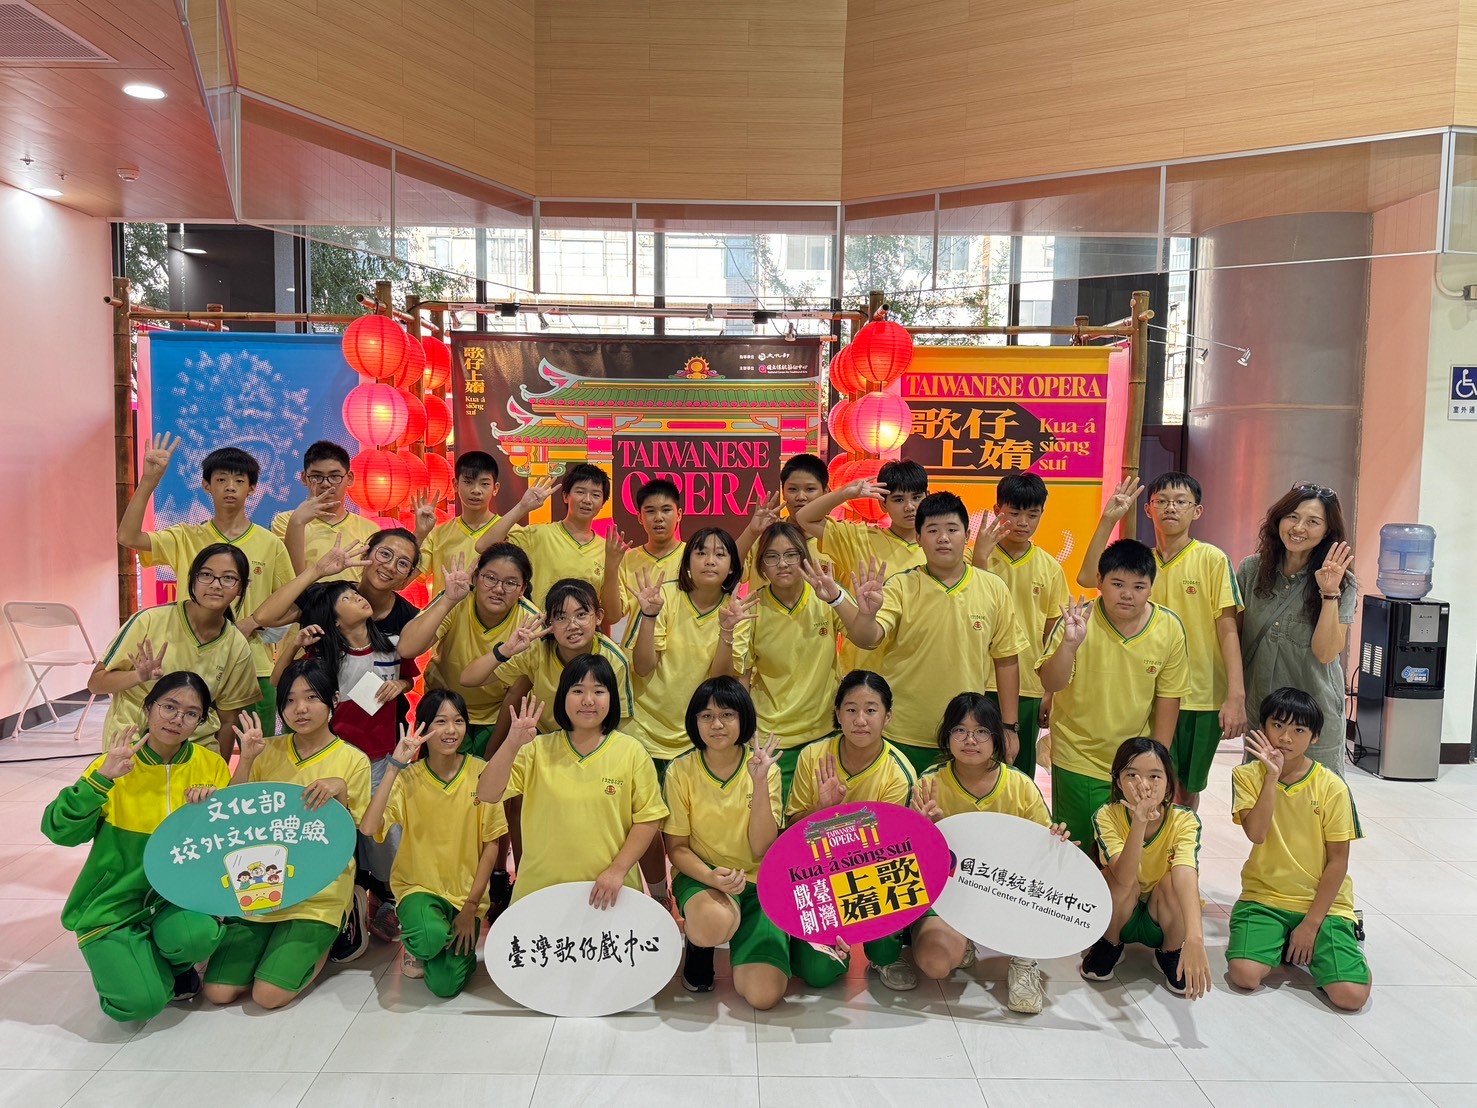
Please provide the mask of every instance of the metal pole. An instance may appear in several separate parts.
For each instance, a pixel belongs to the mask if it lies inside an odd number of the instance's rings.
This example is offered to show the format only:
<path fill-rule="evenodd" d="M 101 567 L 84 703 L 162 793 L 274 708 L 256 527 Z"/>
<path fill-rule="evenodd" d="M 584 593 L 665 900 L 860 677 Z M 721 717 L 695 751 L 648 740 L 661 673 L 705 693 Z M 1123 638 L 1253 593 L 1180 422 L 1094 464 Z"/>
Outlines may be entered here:
<path fill-rule="evenodd" d="M 1149 291 L 1135 291 L 1131 297 L 1133 333 L 1130 343 L 1131 362 L 1129 408 L 1125 431 L 1122 474 L 1126 476 L 1139 476 L 1145 402 L 1149 347 L 1149 323 L 1155 315 L 1149 308 L 1150 296 Z M 1129 512 L 1121 522 L 1121 535 L 1125 538 L 1136 538 L 1139 512 Z M 1111 479 L 1105 474 L 1105 481 Z"/>
<path fill-rule="evenodd" d="M 136 487 L 136 462 L 132 400 L 132 359 L 130 317 L 131 286 L 127 278 L 114 278 L 112 300 L 114 307 L 113 351 L 114 361 L 115 500 L 116 518 L 121 519 Z M 119 618 L 121 624 L 136 610 L 135 555 L 132 550 L 119 544 L 117 553 Z"/>

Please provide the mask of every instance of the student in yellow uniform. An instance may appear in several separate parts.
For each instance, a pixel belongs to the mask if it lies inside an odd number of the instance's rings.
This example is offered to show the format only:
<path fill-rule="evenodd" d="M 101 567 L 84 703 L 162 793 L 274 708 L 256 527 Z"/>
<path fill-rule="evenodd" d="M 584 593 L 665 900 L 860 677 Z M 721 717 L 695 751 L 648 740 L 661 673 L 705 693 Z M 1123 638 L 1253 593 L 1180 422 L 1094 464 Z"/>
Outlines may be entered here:
<path fill-rule="evenodd" d="M 803 532 L 795 524 L 781 520 L 767 528 L 757 541 L 755 564 L 761 587 L 752 594 L 754 617 L 746 661 L 746 673 L 761 733 L 776 735 L 784 798 L 788 798 L 801 749 L 809 742 L 827 733 L 833 725 L 831 705 L 840 678 L 835 641 L 843 626 L 833 604 L 823 600 L 804 577 L 807 546 Z M 840 590 L 832 600 L 840 602 Z"/>
<path fill-rule="evenodd" d="M 755 710 L 747 691 L 733 677 L 719 676 L 700 683 L 685 712 L 689 735 L 695 749 L 672 762 L 663 790 L 670 813 L 662 829 L 674 870 L 673 892 L 685 924 L 686 946 L 682 980 L 689 992 L 710 992 L 714 983 L 714 947 L 728 943 L 735 990 L 757 1010 L 769 1010 L 785 995 L 790 975 L 789 938 L 764 913 L 758 899 L 756 881 L 760 861 L 778 836 L 783 816 L 774 736 L 762 744 L 755 732 Z"/>
<path fill-rule="evenodd" d="M 917 780 L 912 807 L 935 822 L 950 816 L 972 812 L 994 812 L 1015 816 L 1047 827 L 1065 842 L 1066 830 L 1062 824 L 1053 826 L 1041 793 L 1029 776 L 1002 763 L 1005 733 L 996 702 L 981 692 L 958 693 L 946 706 L 936 735 L 942 765 Z M 957 968 L 971 968 L 977 957 L 975 945 L 931 911 L 912 926 L 912 953 L 919 972 L 938 981 L 948 977 Z M 1037 961 L 1011 957 L 1008 970 L 1008 1009 L 1027 1015 L 1041 1012 L 1045 994 Z"/>
<path fill-rule="evenodd" d="M 458 454 L 455 463 L 455 485 L 459 515 L 431 527 L 422 544 L 422 566 L 431 573 L 431 595 L 435 596 L 445 587 L 444 568 L 458 555 L 463 556 L 468 564 L 475 563 L 478 557 L 476 543 L 500 518 L 491 508 L 499 488 L 497 460 L 487 452 L 474 450 Z M 430 517 L 434 521 L 435 506 L 429 505 Z"/>
<path fill-rule="evenodd" d="M 989 570 L 1005 582 L 1026 643 L 1019 656 L 1019 731 L 1016 757 L 1010 763 L 1028 777 L 1035 778 L 1036 752 L 1044 693 L 1036 670 L 1044 644 L 1070 600 L 1065 574 L 1058 560 L 1032 542 L 1041 522 L 1048 493 L 1045 483 L 1036 473 L 1010 474 L 997 482 L 993 519 L 985 521 L 976 540 L 972 565 Z M 992 681 L 986 690 L 998 694 L 998 685 Z"/>
<path fill-rule="evenodd" d="M 563 671 L 574 658 L 593 654 L 607 659 L 617 677 L 620 720 L 631 719 L 634 696 L 628 657 L 621 647 L 599 631 L 604 616 L 594 587 L 584 580 L 566 579 L 556 582 L 547 595 L 542 616 L 532 616 L 517 625 L 507 640 L 494 644 L 490 651 L 464 668 L 460 682 L 469 688 L 494 680 L 505 689 L 503 707 L 488 749 L 499 746 L 511 725 L 512 710 L 530 692 L 543 706 L 540 731 L 551 732 L 558 729 L 555 694 Z"/>
<path fill-rule="evenodd" d="M 539 610 L 525 599 L 533 571 L 526 553 L 509 542 L 492 546 L 477 559 L 470 594 L 458 600 L 437 631 L 433 656 L 424 675 L 427 689 L 445 689 L 462 696 L 468 710 L 469 722 L 465 752 L 484 758 L 504 701 L 506 687 L 495 680 L 467 686 L 460 681 L 465 670 L 475 662 L 490 655 L 493 647 L 508 641 L 523 622 L 539 618 Z M 447 592 L 458 592 L 463 585 L 457 581 Z"/>
<path fill-rule="evenodd" d="M 622 887 L 640 891 L 639 861 L 668 815 L 650 758 L 638 741 L 616 729 L 621 720 L 617 676 L 606 657 L 587 654 L 573 659 L 561 673 L 554 709 L 560 731 L 539 735 L 538 723 L 545 706 L 527 696 L 514 713 L 508 737 L 491 758 L 478 783 L 477 796 L 485 803 L 523 797 L 524 852 L 519 857 L 513 900 L 559 882 L 593 881 L 590 903 L 601 910 L 614 905 Z"/>
<path fill-rule="evenodd" d="M 875 801 L 908 806 L 917 777 L 909 760 L 884 737 L 891 715 L 893 693 L 884 678 L 870 671 L 851 671 L 840 682 L 834 702 L 836 732 L 803 748 L 785 813 L 790 825 L 817 811 L 847 803 Z M 901 956 L 906 929 L 896 934 L 864 943 L 866 956 L 884 984 L 897 992 L 917 988 L 918 974 Z M 810 944 L 794 938 L 791 943 L 791 964 L 794 972 L 813 988 L 823 988 L 844 975 L 851 959 L 847 949 L 834 954 L 820 953 Z"/>
<path fill-rule="evenodd" d="M 1151 736 L 1167 748 L 1174 738 L 1179 701 L 1189 689 L 1185 634 L 1176 614 L 1148 599 L 1157 568 L 1151 549 L 1126 538 L 1110 545 L 1098 560 L 1099 599 L 1068 606 L 1048 641 L 1038 671 L 1044 690 L 1055 697 L 1051 714 L 1052 754 L 1052 808 L 1055 819 L 1068 825 L 1071 838 L 1091 854 L 1093 814 L 1110 800 L 1113 755 L 1121 736 Z"/>
<path fill-rule="evenodd" d="M 625 648 L 635 667 L 636 701 L 627 731 L 640 741 L 654 760 L 660 783 L 671 760 L 692 749 L 684 722 L 685 711 L 693 689 L 706 678 L 743 672 L 750 635 L 753 601 L 732 596 L 743 572 L 733 538 L 717 527 L 700 530 L 686 546 L 677 582 L 667 585 L 644 570 L 637 574 L 636 605 L 628 627 Z M 665 855 L 659 838 L 642 860 L 643 875 L 651 895 L 665 906 L 669 904 Z"/>
<path fill-rule="evenodd" d="M 650 578 L 660 577 L 675 582 L 680 571 L 685 545 L 681 539 L 682 495 L 675 483 L 665 478 L 655 478 L 644 483 L 635 494 L 635 502 L 646 539 L 643 545 L 630 549 L 613 526 L 607 538 L 606 554 L 607 558 L 601 597 L 603 607 L 612 622 L 632 615 L 638 574 L 643 572 Z"/>
<path fill-rule="evenodd" d="M 765 531 L 776 522 L 794 522 L 795 513 L 806 504 L 829 491 L 829 472 L 824 462 L 815 454 L 803 453 L 790 457 L 781 468 L 779 493 L 769 498 L 756 510 L 745 528 L 736 539 L 736 545 L 745 562 L 745 583 L 752 585 L 763 578 L 756 578 L 755 550 L 754 545 Z M 820 552 L 818 538 L 806 535 L 806 546 L 812 562 L 831 562 L 830 558 Z"/>
<path fill-rule="evenodd" d="M 927 564 L 883 580 L 886 570 L 873 564 L 858 572 L 856 601 L 843 596 L 836 605 L 849 639 L 865 650 L 884 645 L 880 670 L 896 692 L 890 736 L 919 772 L 928 769 L 937 759 L 936 731 L 939 698 L 961 691 L 983 689 L 995 679 L 1007 738 L 1007 760 L 1016 753 L 1014 739 L 1018 729 L 1019 654 L 1030 647 L 1021 631 L 1009 593 L 1000 578 L 967 564 L 968 512 L 958 495 L 941 491 L 925 498 L 914 513 Z M 833 600 L 837 586 L 822 573 L 810 579 L 824 601 Z"/>
<path fill-rule="evenodd" d="M 336 443 L 320 439 L 305 451 L 300 479 L 308 491 L 308 498 L 291 513 L 279 513 L 272 521 L 272 532 L 285 543 L 295 574 L 313 564 L 338 541 L 345 548 L 367 541 L 381 528 L 373 520 L 351 511 L 346 503 L 346 494 L 354 479 L 348 452 Z M 348 569 L 337 575 L 341 579 L 357 580 L 358 569 Z"/>
<path fill-rule="evenodd" d="M 145 726 L 135 740 L 132 726 L 120 729 L 74 783 L 62 791 L 43 813 L 42 832 L 60 847 L 92 844 L 61 914 L 63 926 L 75 933 L 105 1014 L 121 1022 L 152 1019 L 172 1000 L 186 1000 L 200 992 L 200 980 L 195 967 L 214 952 L 225 932 L 217 919 L 164 902 L 150 885 L 143 866 L 144 849 L 152 832 L 172 812 L 186 803 L 199 803 L 230 782 L 230 770 L 216 754 L 189 741 L 190 734 L 211 708 L 211 693 L 197 674 L 182 670 L 162 677 L 145 698 Z"/>
<path fill-rule="evenodd" d="M 571 577 L 589 582 L 598 594 L 603 587 L 608 545 L 596 534 L 593 524 L 610 495 L 610 478 L 600 467 L 587 463 L 579 463 L 569 468 L 559 483 L 566 505 L 566 518 L 556 522 L 520 526 L 521 521 L 550 498 L 556 486 L 547 478 L 533 482 L 516 505 L 482 534 L 475 543 L 479 553 L 498 542 L 511 541 L 526 551 L 536 571 L 530 601 L 541 606 L 555 582 Z"/>
<path fill-rule="evenodd" d="M 214 702 L 190 738 L 229 759 L 233 749 L 232 730 L 238 713 L 258 701 L 259 689 L 250 648 L 233 624 L 249 565 L 245 553 L 231 544 L 219 543 L 205 547 L 195 556 L 184 578 L 188 599 L 143 610 L 130 617 L 103 653 L 88 680 L 89 692 L 112 697 L 102 730 L 105 749 L 125 726 L 139 730 L 145 726 L 144 700 L 155 682 L 167 671 L 188 670 L 199 674 L 211 692 Z"/>
<path fill-rule="evenodd" d="M 181 440 L 165 434 L 154 436 L 145 452 L 139 483 L 118 525 L 118 541 L 122 546 L 139 551 L 141 566 L 167 565 L 179 583 L 187 580 L 190 566 L 199 551 L 212 544 L 227 543 L 243 550 L 249 563 L 241 605 L 241 613 L 250 613 L 275 590 L 294 576 L 284 543 L 268 530 L 253 524 L 247 515 L 247 502 L 255 491 L 260 466 L 251 454 L 231 446 L 212 451 L 202 460 L 202 487 L 212 499 L 213 517 L 203 524 L 180 523 L 155 532 L 145 532 L 142 525 L 150 502 Z M 273 711 L 275 692 L 269 680 L 273 665 L 271 646 L 249 614 L 243 614 L 235 624 L 250 646 L 259 687 L 258 701 L 250 710 L 262 715 Z"/>
<path fill-rule="evenodd" d="M 1302 690 L 1283 686 L 1265 697 L 1258 712 L 1262 729 L 1249 734 L 1246 747 L 1255 760 L 1232 770 L 1232 817 L 1254 845 L 1242 871 L 1242 891 L 1232 911 L 1227 952 L 1230 984 L 1254 992 L 1283 961 L 1310 969 L 1315 986 L 1341 1011 L 1359 1011 L 1369 999 L 1373 979 L 1357 938 L 1352 882 L 1348 874 L 1349 843 L 1364 836 L 1347 783 L 1307 755 L 1326 722 L 1318 700 Z"/>
<path fill-rule="evenodd" d="M 475 968 L 480 919 L 489 910 L 488 887 L 507 826 L 501 803 L 483 803 L 476 798 L 476 786 L 486 762 L 462 752 L 468 723 L 465 703 L 457 693 L 439 689 L 429 692 L 417 705 L 414 729 L 405 725 L 389 766 L 359 825 L 361 833 L 382 840 L 390 828 L 398 825 L 403 832 L 391 879 L 402 929 L 402 976 L 423 979 L 432 994 L 446 998 L 459 994 Z M 415 761 L 424 748 L 425 759 Z"/>
<path fill-rule="evenodd" d="M 1157 571 L 1150 598 L 1177 614 L 1184 628 L 1187 645 L 1188 689 L 1181 702 L 1173 746 L 1181 802 L 1196 810 L 1220 741 L 1241 736 L 1246 730 L 1245 695 L 1238 615 L 1244 608 L 1237 580 L 1227 556 L 1220 549 L 1192 538 L 1189 531 L 1203 511 L 1201 486 L 1191 475 L 1167 471 L 1148 485 L 1146 511 L 1154 526 Z M 1143 488 L 1136 477 L 1128 477 L 1119 485 L 1103 509 L 1102 516 L 1084 558 L 1084 568 L 1096 561 L 1114 528 L 1132 509 Z M 1079 573 L 1078 584 L 1094 587 L 1085 568 Z"/>
<path fill-rule="evenodd" d="M 874 562 L 885 567 L 890 576 L 926 563 L 926 556 L 919 545 L 915 523 L 916 512 L 928 491 L 928 473 L 918 462 L 892 461 L 882 466 L 876 482 L 859 480 L 808 501 L 791 517 L 809 536 L 818 540 L 820 552 L 833 561 L 835 580 L 854 594 L 859 573 Z M 888 513 L 888 527 L 829 519 L 829 514 L 852 499 L 878 499 Z M 842 648 L 840 666 L 843 672 L 858 668 L 881 669 L 881 655 L 845 641 Z"/>
<path fill-rule="evenodd" d="M 241 753 L 231 784 L 264 781 L 304 785 L 304 806 L 313 811 L 332 801 L 343 804 L 357 824 L 362 819 L 370 799 L 370 764 L 367 755 L 334 736 L 328 725 L 338 693 L 334 671 L 323 661 L 305 660 L 291 664 L 278 688 L 279 715 L 287 733 L 267 740 L 256 717 L 246 717 L 237 730 Z M 214 1004 L 229 1004 L 250 990 L 251 998 L 263 1008 L 279 1008 L 290 1002 L 317 978 L 348 914 L 356 908 L 355 863 L 352 857 L 343 871 L 328 887 L 301 903 L 243 919 L 227 920 L 225 938 L 208 964 L 204 977 L 204 995 Z M 359 928 L 360 942 L 367 945 L 367 932 Z"/>
<path fill-rule="evenodd" d="M 1113 902 L 1110 926 L 1084 957 L 1079 972 L 1088 980 L 1110 979 L 1127 942 L 1150 946 L 1170 992 L 1195 1000 L 1210 991 L 1210 971 L 1204 942 L 1198 874 L 1201 823 L 1195 812 L 1173 803 L 1177 784 L 1169 752 L 1156 739 L 1140 737 L 1123 741 L 1113 758 L 1110 800 L 1095 813 L 1093 824 L 1097 850 Z"/>

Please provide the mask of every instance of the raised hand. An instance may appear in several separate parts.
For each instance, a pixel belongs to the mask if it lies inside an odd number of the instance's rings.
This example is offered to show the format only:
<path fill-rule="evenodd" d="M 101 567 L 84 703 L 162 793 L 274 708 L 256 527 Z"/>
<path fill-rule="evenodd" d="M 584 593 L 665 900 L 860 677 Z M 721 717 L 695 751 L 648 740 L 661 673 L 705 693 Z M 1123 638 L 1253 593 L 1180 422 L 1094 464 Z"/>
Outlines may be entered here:
<path fill-rule="evenodd" d="M 627 541 L 616 526 L 612 525 L 605 535 L 605 557 L 607 568 L 607 574 L 611 571 L 611 567 L 619 566 L 627 552 L 632 549 L 632 545 Z"/>
<path fill-rule="evenodd" d="M 1354 557 L 1348 543 L 1337 542 L 1330 547 L 1322 565 L 1313 573 L 1321 593 L 1325 596 L 1331 596 L 1341 593 L 1346 578 L 1354 563 Z"/>
<path fill-rule="evenodd" d="M 414 529 L 418 535 L 428 534 L 437 524 L 436 506 L 440 499 L 433 490 L 423 489 L 416 492 L 411 501 L 414 511 L 415 524 Z"/>
<path fill-rule="evenodd" d="M 295 646 L 296 649 L 305 653 L 323 639 L 324 635 L 323 629 L 320 625 L 312 624 L 300 628 Z"/>
<path fill-rule="evenodd" d="M 301 525 L 305 525 L 315 519 L 331 522 L 338 514 L 339 506 L 339 492 L 331 486 L 322 491 L 305 499 L 293 512 L 290 520 Z"/>
<path fill-rule="evenodd" d="M 938 802 L 938 791 L 936 778 L 931 777 L 921 777 L 914 786 L 911 805 L 913 810 L 935 822 L 944 818 L 944 813 Z"/>
<path fill-rule="evenodd" d="M 1092 608 L 1092 601 L 1079 597 L 1076 602 L 1062 606 L 1063 646 L 1077 647 L 1085 640 Z"/>
<path fill-rule="evenodd" d="M 854 581 L 855 602 L 862 618 L 874 618 L 882 605 L 884 586 L 887 579 L 887 566 L 885 562 L 880 562 L 874 557 L 869 557 L 867 564 L 858 568 Z"/>
<path fill-rule="evenodd" d="M 233 727 L 240 759 L 247 762 L 254 760 L 265 748 L 266 743 L 259 717 L 254 713 L 242 713 Z"/>
<path fill-rule="evenodd" d="M 551 628 L 546 624 L 541 616 L 531 615 L 522 622 L 500 649 L 504 658 L 509 658 L 523 651 L 550 632 Z"/>
<path fill-rule="evenodd" d="M 314 572 L 321 577 L 337 575 L 349 569 L 363 568 L 370 564 L 370 560 L 367 556 L 367 543 L 362 541 L 352 542 L 347 548 L 342 545 L 343 535 L 336 535 L 334 543 L 315 563 Z"/>
<path fill-rule="evenodd" d="M 556 487 L 554 481 L 550 478 L 545 477 L 532 481 L 519 501 L 519 506 L 526 512 L 531 512 L 544 504 L 553 494 Z"/>
<path fill-rule="evenodd" d="M 1271 775 L 1279 778 L 1284 768 L 1285 760 L 1283 752 L 1270 742 L 1260 730 L 1254 730 L 1245 736 L 1244 742 L 1246 752 L 1259 762 L 1266 766 Z"/>
<path fill-rule="evenodd" d="M 141 685 L 158 680 L 164 674 L 163 661 L 168 648 L 167 642 L 162 645 L 156 654 L 150 639 L 145 638 L 140 643 L 136 651 L 129 657 Z"/>
<path fill-rule="evenodd" d="M 782 498 L 780 492 L 776 492 L 767 497 L 754 513 L 750 525 L 756 531 L 760 533 L 781 519 Z"/>
<path fill-rule="evenodd" d="M 751 592 L 748 596 L 741 598 L 732 594 L 719 612 L 719 624 L 720 634 L 725 634 L 731 639 L 735 630 L 740 623 L 753 619 L 757 616 L 756 605 L 758 597 L 757 592 Z"/>
<path fill-rule="evenodd" d="M 804 579 L 823 602 L 830 603 L 836 600 L 842 591 L 834 578 L 831 564 L 827 562 L 814 563 L 808 555 L 801 561 L 801 573 Z"/>
<path fill-rule="evenodd" d="M 824 809 L 843 803 L 847 792 L 847 784 L 840 778 L 836 756 L 828 755 L 821 759 L 816 771 L 816 779 L 818 802 L 818 807 Z"/>
<path fill-rule="evenodd" d="M 770 768 L 777 763 L 778 742 L 772 731 L 762 746 L 756 733 L 749 748 L 748 770 L 754 781 L 756 793 L 767 793 Z"/>
<path fill-rule="evenodd" d="M 182 439 L 167 433 L 153 435 L 142 457 L 142 479 L 156 482 L 162 479 L 175 452 L 181 444 Z"/>
<path fill-rule="evenodd" d="M 99 766 L 97 772 L 103 777 L 114 780 L 129 773 L 134 767 L 135 755 L 147 738 L 147 734 L 138 734 L 138 727 L 129 724 L 116 733 L 109 742 L 104 760 Z"/>
<path fill-rule="evenodd" d="M 415 723 L 413 727 L 409 721 L 400 725 L 400 736 L 392 756 L 398 761 L 409 763 L 415 760 L 427 740 L 423 725 Z"/>
<path fill-rule="evenodd" d="M 999 539 L 1005 528 L 1002 518 L 993 512 L 987 511 L 982 518 L 975 537 L 975 544 L 977 548 L 982 547 L 990 550 L 999 543 Z"/>
<path fill-rule="evenodd" d="M 1143 490 L 1143 486 L 1136 476 L 1128 476 L 1120 483 L 1102 510 L 1103 519 L 1120 520 L 1130 513 Z"/>
<path fill-rule="evenodd" d="M 1160 811 L 1160 804 L 1150 798 L 1148 787 L 1129 782 L 1125 789 L 1123 803 L 1131 812 L 1133 824 L 1154 822 Z"/>
<path fill-rule="evenodd" d="M 846 485 L 842 491 L 846 494 L 848 499 L 872 499 L 880 501 L 885 500 L 888 490 L 886 485 L 866 479 L 859 479 Z"/>
<path fill-rule="evenodd" d="M 443 591 L 452 603 L 458 603 L 472 591 L 471 563 L 464 553 L 457 553 L 447 563 L 442 572 L 444 586 Z"/>
<path fill-rule="evenodd" d="M 665 601 L 664 585 L 665 577 L 662 571 L 655 571 L 643 567 L 638 569 L 635 578 L 635 597 L 642 615 L 649 619 L 657 617 L 663 609 Z"/>
<path fill-rule="evenodd" d="M 521 704 L 510 712 L 510 725 L 506 741 L 514 743 L 514 749 L 518 749 L 529 744 L 538 737 L 538 725 L 545 706 L 532 693 L 523 697 Z"/>

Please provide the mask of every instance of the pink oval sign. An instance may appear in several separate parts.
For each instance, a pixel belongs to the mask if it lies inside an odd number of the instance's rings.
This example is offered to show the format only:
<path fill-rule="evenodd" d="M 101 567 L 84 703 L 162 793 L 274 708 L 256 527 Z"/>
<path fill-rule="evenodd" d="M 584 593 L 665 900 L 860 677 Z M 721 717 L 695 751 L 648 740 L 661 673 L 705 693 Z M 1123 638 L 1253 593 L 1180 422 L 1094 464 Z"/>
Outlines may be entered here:
<path fill-rule="evenodd" d="M 823 946 L 833 945 L 838 936 L 853 945 L 893 934 L 924 914 L 941 892 L 949 876 L 950 856 L 945 838 L 930 820 L 906 807 L 885 803 L 850 803 L 822 810 L 793 824 L 770 847 L 758 872 L 757 889 L 762 909 L 777 926 L 794 937 Z"/>

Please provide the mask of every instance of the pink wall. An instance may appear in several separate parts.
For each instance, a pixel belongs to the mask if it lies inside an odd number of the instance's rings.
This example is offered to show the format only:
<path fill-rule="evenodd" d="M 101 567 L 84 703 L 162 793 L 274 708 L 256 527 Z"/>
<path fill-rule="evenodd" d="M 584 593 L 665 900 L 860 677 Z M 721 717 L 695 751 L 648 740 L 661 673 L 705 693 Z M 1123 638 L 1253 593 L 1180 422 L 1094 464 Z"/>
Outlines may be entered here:
<path fill-rule="evenodd" d="M 109 224 L 10 187 L 0 186 L 0 298 L 11 320 L 0 365 L 0 516 L 7 534 L 0 546 L 0 600 L 60 601 L 77 608 L 99 651 L 117 629 L 116 566 L 112 408 L 112 317 L 102 298 L 110 291 L 111 253 Z M 30 680 L 7 633 L 0 629 L 0 718 L 17 712 Z M 87 675 L 80 669 L 55 676 L 47 687 L 55 693 L 83 688 Z"/>

